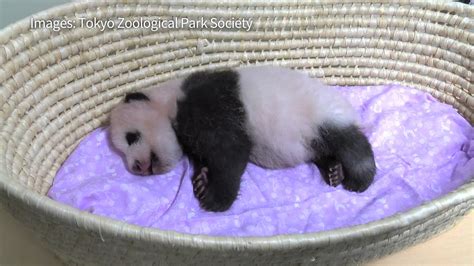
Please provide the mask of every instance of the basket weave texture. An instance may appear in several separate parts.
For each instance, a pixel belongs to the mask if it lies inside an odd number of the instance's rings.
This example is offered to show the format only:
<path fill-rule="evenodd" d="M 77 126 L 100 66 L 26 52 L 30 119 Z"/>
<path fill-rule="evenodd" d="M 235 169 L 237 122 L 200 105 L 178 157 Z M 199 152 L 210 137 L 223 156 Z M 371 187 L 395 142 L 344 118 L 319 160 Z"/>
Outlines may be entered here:
<path fill-rule="evenodd" d="M 198 69 L 215 69 L 251 64 L 273 64 L 302 69 L 330 84 L 345 85 L 370 85 L 396 83 L 427 91 L 440 100 L 454 106 L 470 123 L 474 124 L 474 89 L 472 76 L 474 67 L 474 6 L 446 1 L 356 1 L 352 3 L 335 4 L 330 1 L 198 1 L 164 0 L 159 2 L 101 1 L 68 4 L 33 15 L 35 19 L 69 19 L 79 23 L 79 18 L 117 19 L 186 18 L 247 18 L 253 21 L 250 31 L 181 28 L 153 31 L 147 28 L 129 29 L 110 28 L 103 31 L 78 27 L 56 31 L 49 29 L 30 29 L 30 18 L 19 21 L 0 31 L 0 202 L 15 217 L 32 229 L 45 244 L 66 262 L 92 264 L 217 264 L 221 263 L 264 264 L 312 263 L 331 264 L 350 264 L 376 258 L 421 241 L 447 228 L 474 206 L 474 181 L 445 196 L 407 212 L 368 224 L 320 233 L 251 238 L 195 236 L 135 226 L 83 212 L 53 201 L 45 196 L 59 167 L 84 136 L 105 122 L 109 112 L 126 92 L 137 90 L 174 78 L 180 77 Z"/>

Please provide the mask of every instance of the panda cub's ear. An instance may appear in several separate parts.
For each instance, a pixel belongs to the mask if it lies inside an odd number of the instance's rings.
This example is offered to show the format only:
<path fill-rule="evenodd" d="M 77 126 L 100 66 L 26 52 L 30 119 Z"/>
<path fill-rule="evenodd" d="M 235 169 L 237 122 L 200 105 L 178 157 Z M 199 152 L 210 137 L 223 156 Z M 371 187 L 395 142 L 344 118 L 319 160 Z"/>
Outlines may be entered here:
<path fill-rule="evenodd" d="M 150 99 L 144 94 L 140 92 L 133 92 L 131 93 L 127 93 L 124 100 L 125 103 L 128 103 L 132 101 L 150 101 Z"/>

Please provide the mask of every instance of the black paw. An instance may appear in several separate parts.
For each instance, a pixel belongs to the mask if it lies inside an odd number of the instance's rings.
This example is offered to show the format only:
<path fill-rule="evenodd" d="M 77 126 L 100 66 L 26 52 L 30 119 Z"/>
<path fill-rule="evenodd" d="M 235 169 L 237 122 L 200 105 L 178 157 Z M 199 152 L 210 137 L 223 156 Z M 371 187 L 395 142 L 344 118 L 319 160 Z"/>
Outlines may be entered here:
<path fill-rule="evenodd" d="M 205 197 L 203 197 L 200 201 L 199 199 L 200 207 L 203 209 L 208 211 L 217 212 L 222 212 L 228 210 L 232 205 L 235 200 L 235 198 L 226 197 L 221 191 L 215 190 L 211 187 L 206 191 Z"/>
<path fill-rule="evenodd" d="M 342 181 L 343 187 L 347 190 L 357 192 L 362 192 L 366 190 L 370 185 L 372 183 L 372 179 L 366 178 L 368 179 L 360 179 L 350 178 L 346 178 L 346 179 Z"/>
<path fill-rule="evenodd" d="M 212 181 L 209 177 L 209 171 L 207 167 L 203 167 L 199 173 L 195 175 L 192 179 L 193 189 L 194 194 L 196 198 L 199 202 L 201 208 L 208 211 L 218 212 L 222 212 L 228 210 L 236 199 L 236 193 L 230 193 L 227 188 L 223 187 L 218 187 L 216 183 Z"/>
<path fill-rule="evenodd" d="M 345 189 L 350 191 L 359 192 L 364 192 L 372 183 L 374 179 L 376 173 L 376 169 L 375 162 L 373 160 L 366 162 L 362 161 L 357 164 L 349 165 L 349 167 L 345 167 L 346 172 L 346 176 L 342 183 Z"/>

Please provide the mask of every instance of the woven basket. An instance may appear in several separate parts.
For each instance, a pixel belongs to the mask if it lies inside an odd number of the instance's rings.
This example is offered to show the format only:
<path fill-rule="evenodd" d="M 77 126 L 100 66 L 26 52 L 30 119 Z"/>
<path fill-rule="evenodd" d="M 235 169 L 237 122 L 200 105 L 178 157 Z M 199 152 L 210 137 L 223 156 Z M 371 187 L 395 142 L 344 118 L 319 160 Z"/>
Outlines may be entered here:
<path fill-rule="evenodd" d="M 252 18 L 253 24 L 251 30 L 178 29 L 154 31 L 150 29 L 88 29 L 79 27 L 57 31 L 46 29 L 30 29 L 30 18 L 19 21 L 0 32 L 0 201 L 18 220 L 29 226 L 63 261 L 91 264 L 203 264 L 236 263 L 249 264 L 330 263 L 343 264 L 360 262 L 379 257 L 421 241 L 447 228 L 472 208 L 474 201 L 474 181 L 443 197 L 404 213 L 364 225 L 318 233 L 269 237 L 241 238 L 200 236 L 140 227 L 83 212 L 56 202 L 45 196 L 59 167 L 84 136 L 107 120 L 108 113 L 126 92 L 136 90 L 187 74 L 197 69 L 210 69 L 252 64 L 274 64 L 303 69 L 333 85 L 367 85 L 397 83 L 427 91 L 442 101 L 454 106 L 470 123 L 474 123 L 474 87 L 472 83 L 474 48 L 474 7 L 458 3 L 427 1 L 422 3 L 414 1 L 390 2 L 363 1 L 346 4 L 334 4 L 328 1 L 215 1 L 184 1 L 170 0 L 157 3 L 112 2 L 76 3 L 61 6 L 35 15 L 36 19 L 68 18 L 77 22 L 79 17 L 104 19 L 122 17 L 126 19 L 160 17 L 213 18 Z"/>

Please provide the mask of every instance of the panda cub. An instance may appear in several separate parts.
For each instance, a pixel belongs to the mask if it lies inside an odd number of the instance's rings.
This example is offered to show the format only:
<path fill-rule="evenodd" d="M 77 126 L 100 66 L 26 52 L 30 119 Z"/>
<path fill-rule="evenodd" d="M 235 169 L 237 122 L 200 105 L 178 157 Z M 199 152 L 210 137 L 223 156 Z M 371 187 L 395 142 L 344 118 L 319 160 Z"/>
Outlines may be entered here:
<path fill-rule="evenodd" d="M 173 80 L 163 84 L 158 88 L 140 92 L 130 93 L 125 96 L 125 100 L 113 109 L 110 116 L 110 138 L 114 147 L 124 155 L 126 164 L 130 172 L 140 175 L 162 174 L 172 170 L 182 157 L 182 151 L 171 123 L 176 118 L 177 104 L 176 100 L 183 96 L 180 89 L 181 80 Z"/>
<path fill-rule="evenodd" d="M 335 90 L 299 71 L 273 66 L 255 66 L 233 70 L 196 72 L 183 79 L 170 82 L 159 88 L 127 95 L 124 102 L 113 110 L 111 118 L 111 132 L 113 145 L 125 154 L 129 168 L 133 172 L 140 174 L 157 174 L 170 170 L 182 154 L 180 147 L 193 163 L 195 171 L 192 178 L 194 193 L 202 208 L 211 211 L 224 211 L 230 208 L 238 194 L 241 177 L 249 161 L 266 168 L 285 168 L 308 162 L 315 162 L 326 182 L 334 186 L 341 184 L 348 190 L 362 192 L 372 183 L 376 170 L 372 148 L 365 135 L 360 131 L 356 112 L 346 99 Z"/>

